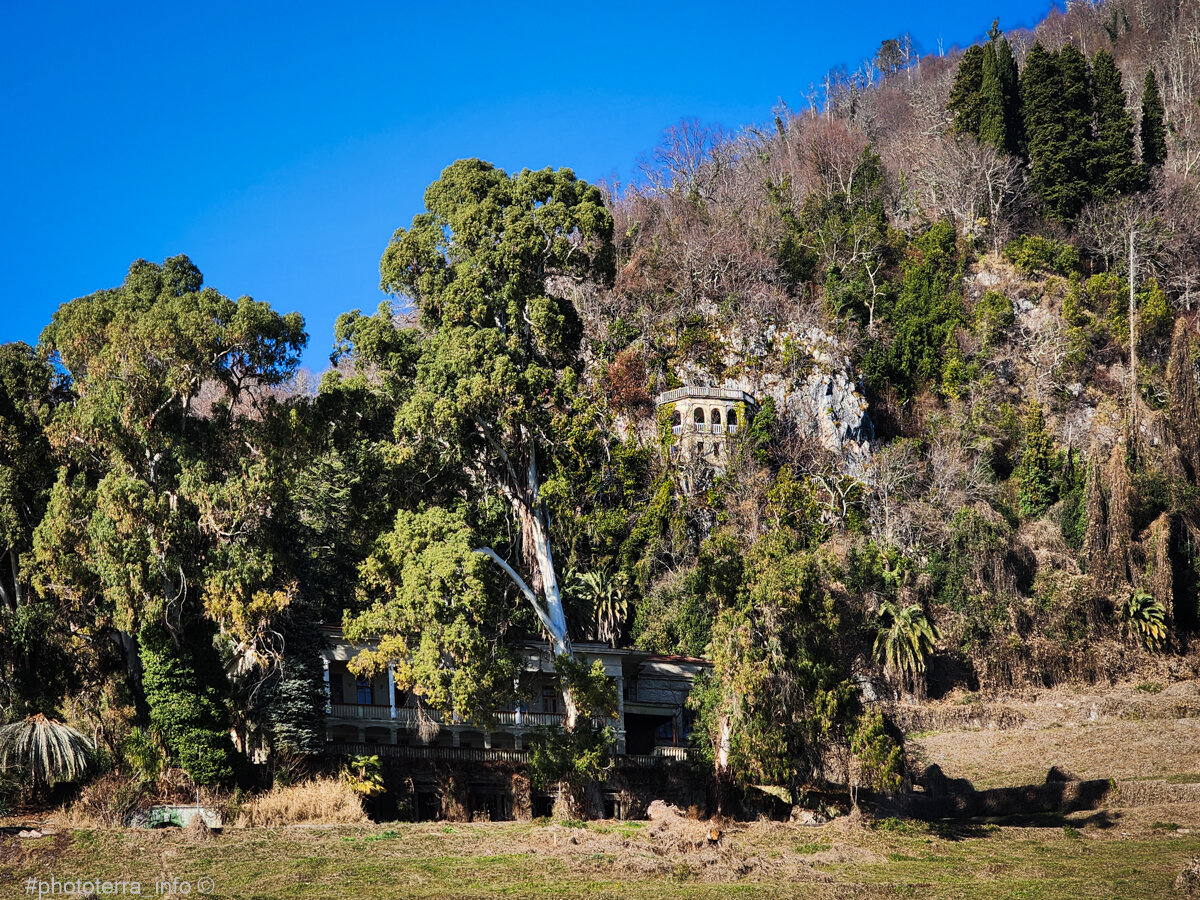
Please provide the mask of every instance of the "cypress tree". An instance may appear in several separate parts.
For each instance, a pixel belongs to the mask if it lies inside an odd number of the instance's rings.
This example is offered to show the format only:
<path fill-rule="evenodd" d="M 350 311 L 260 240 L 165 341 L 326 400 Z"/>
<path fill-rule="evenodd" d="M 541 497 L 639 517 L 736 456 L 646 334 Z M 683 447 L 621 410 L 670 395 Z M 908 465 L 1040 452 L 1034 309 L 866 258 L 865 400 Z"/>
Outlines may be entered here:
<path fill-rule="evenodd" d="M 1088 60 L 1070 44 L 1057 53 L 1049 53 L 1038 42 L 1031 50 L 1020 78 L 1021 101 L 1025 134 L 1030 162 L 1030 182 L 1050 214 L 1065 221 L 1071 221 L 1090 196 L 1089 164 L 1092 151 L 1092 127 L 1093 113 Z"/>
<path fill-rule="evenodd" d="M 957 69 L 947 104 L 947 110 L 954 115 L 954 127 L 957 131 L 978 135 L 981 121 L 981 91 L 985 53 L 984 48 L 974 44 L 965 51 Z"/>
<path fill-rule="evenodd" d="M 1055 501 L 1057 485 L 1055 481 L 1053 444 L 1040 405 L 1033 403 L 1030 407 L 1025 420 L 1025 438 L 1021 460 L 1017 470 L 1019 505 L 1022 515 L 1031 518 L 1039 516 Z"/>
<path fill-rule="evenodd" d="M 1154 73 L 1152 69 L 1147 71 L 1145 78 L 1141 109 L 1141 143 L 1142 163 L 1148 171 L 1161 166 L 1166 162 L 1167 153 L 1165 117 L 1163 105 Z"/>
<path fill-rule="evenodd" d="M 1135 190 L 1141 181 L 1141 173 L 1134 159 L 1134 141 L 1132 117 L 1126 107 L 1126 97 L 1120 73 L 1111 54 L 1103 49 L 1095 54 L 1093 70 L 1096 130 L 1095 151 L 1092 161 L 1092 183 L 1098 196 L 1110 198 Z"/>
<path fill-rule="evenodd" d="M 1018 68 L 1009 44 L 1004 36 L 1000 36 L 994 41 L 997 72 L 1003 97 L 1006 143 L 1005 149 L 1012 154 L 1021 153 L 1022 139 Z"/>
<path fill-rule="evenodd" d="M 979 103 L 980 119 L 979 129 L 975 136 L 983 143 L 987 143 L 1004 152 L 1008 146 L 1008 125 L 1006 114 L 1004 92 L 998 68 L 998 62 L 995 46 L 990 44 L 985 48 L 983 61 Z"/>

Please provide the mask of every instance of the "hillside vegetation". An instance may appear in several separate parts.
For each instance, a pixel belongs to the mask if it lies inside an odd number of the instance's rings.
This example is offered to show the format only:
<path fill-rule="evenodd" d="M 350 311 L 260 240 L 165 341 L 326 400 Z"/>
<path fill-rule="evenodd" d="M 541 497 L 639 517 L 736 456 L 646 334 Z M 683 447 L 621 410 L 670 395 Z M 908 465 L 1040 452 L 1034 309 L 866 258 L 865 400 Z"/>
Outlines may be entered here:
<path fill-rule="evenodd" d="M 63 304 L 35 347 L 0 346 L 0 709 L 10 722 L 40 711 L 71 723 L 94 744 L 95 765 L 150 779 L 172 762 L 201 784 L 232 784 L 243 764 L 227 734 L 263 732 L 279 759 L 299 760 L 323 748 L 322 622 L 343 625 L 350 639 L 379 642 L 353 663 L 363 673 L 392 665 L 399 685 L 435 708 L 481 724 L 520 690 L 518 639 L 548 636 L 563 680 L 569 738 L 552 780 L 585 783 L 602 770 L 610 734 L 589 724 L 616 708 L 610 686 L 572 657 L 571 641 L 592 640 L 713 661 L 691 698 L 695 748 L 725 785 L 738 781 L 801 787 L 819 777 L 895 791 L 906 782 L 900 735 L 861 692 L 903 697 L 1111 680 L 1150 667 L 1176 678 L 1194 672 L 1200 620 L 1200 395 L 1196 295 L 1200 274 L 1200 7 L 1187 0 L 1114 0 L 1053 13 L 1032 32 L 1000 32 L 962 53 L 921 56 L 904 36 L 884 41 L 874 61 L 827 77 L 821 104 L 730 134 L 687 120 L 668 130 L 637 185 L 596 187 L 566 169 L 505 173 L 478 159 L 454 162 L 427 191 L 424 210 L 383 247 L 380 309 L 338 318 L 331 367 L 316 386 L 296 373 L 306 335 L 301 317 L 216 292 L 186 257 L 132 264 L 124 284 Z M 684 385 L 736 386 L 756 398 L 720 467 L 680 459 L 661 392 Z"/>

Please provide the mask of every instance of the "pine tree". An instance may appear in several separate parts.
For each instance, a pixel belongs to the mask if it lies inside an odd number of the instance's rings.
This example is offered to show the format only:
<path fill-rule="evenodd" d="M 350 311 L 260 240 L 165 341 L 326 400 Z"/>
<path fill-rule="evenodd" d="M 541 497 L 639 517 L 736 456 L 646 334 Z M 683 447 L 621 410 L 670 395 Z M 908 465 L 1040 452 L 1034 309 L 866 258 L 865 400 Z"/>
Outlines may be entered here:
<path fill-rule="evenodd" d="M 978 135 L 981 121 L 981 92 L 985 54 L 984 48 L 978 45 L 973 45 L 964 52 L 959 64 L 947 103 L 947 111 L 954 115 L 954 129 L 961 132 Z"/>
<path fill-rule="evenodd" d="M 1126 96 L 1120 73 L 1111 54 L 1101 49 L 1095 55 L 1093 69 L 1093 87 L 1096 123 L 1095 153 L 1093 157 L 1092 182 L 1097 195 L 1104 198 L 1110 198 L 1136 190 L 1141 180 L 1141 172 L 1134 159 L 1134 141 L 1132 117 L 1126 107 Z"/>
<path fill-rule="evenodd" d="M 1167 156 L 1165 114 L 1155 75 L 1152 69 L 1147 71 L 1145 78 L 1141 109 L 1141 145 L 1142 163 L 1148 171 L 1163 166 Z"/>
<path fill-rule="evenodd" d="M 1030 164 L 1030 183 L 1051 215 L 1070 222 L 1090 196 L 1089 162 L 1092 151 L 1092 124 L 1093 114 L 1090 85 L 1090 67 L 1086 58 L 1069 44 L 1057 53 L 1049 53 L 1038 42 L 1031 50 L 1020 78 L 1022 112 Z"/>

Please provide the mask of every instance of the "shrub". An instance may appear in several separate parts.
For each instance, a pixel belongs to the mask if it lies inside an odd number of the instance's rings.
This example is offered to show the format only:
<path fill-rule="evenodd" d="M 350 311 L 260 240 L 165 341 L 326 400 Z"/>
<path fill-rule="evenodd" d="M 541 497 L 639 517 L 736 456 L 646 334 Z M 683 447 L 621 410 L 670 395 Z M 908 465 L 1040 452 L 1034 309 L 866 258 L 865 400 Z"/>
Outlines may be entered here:
<path fill-rule="evenodd" d="M 215 686 L 217 679 L 197 653 L 175 645 L 167 634 L 159 628 L 146 627 L 140 633 L 140 655 L 143 666 L 143 682 L 152 725 L 166 746 L 196 784 L 229 783 L 233 777 L 234 751 L 228 732 L 227 715 L 219 692 Z"/>
<path fill-rule="evenodd" d="M 65 825 L 77 828 L 104 828 L 127 827 L 135 811 L 145 806 L 151 799 L 144 782 L 114 773 L 109 773 L 82 788 L 77 798 L 64 813 Z"/>
<path fill-rule="evenodd" d="M 1003 254 L 1013 265 L 1025 274 L 1034 274 L 1040 272 L 1051 272 L 1069 277 L 1080 272 L 1080 261 L 1078 252 L 1073 245 L 1037 235 L 1025 235 L 1017 238 L 1006 246 Z"/>
<path fill-rule="evenodd" d="M 994 344 L 1004 330 L 1015 322 L 1015 314 L 1011 301 L 999 291 L 988 290 L 976 304 L 974 312 L 974 319 L 977 336 L 986 345 Z"/>
<path fill-rule="evenodd" d="M 368 822 L 361 799 L 346 783 L 334 778 L 320 778 L 259 795 L 243 803 L 235 823 L 236 827 L 274 827 L 303 824 L 360 824 Z"/>
<path fill-rule="evenodd" d="M 1136 591 L 1122 604 L 1121 611 L 1122 628 L 1128 636 L 1137 640 L 1149 650 L 1161 649 L 1166 640 L 1165 610 L 1162 604 L 1146 591 Z"/>

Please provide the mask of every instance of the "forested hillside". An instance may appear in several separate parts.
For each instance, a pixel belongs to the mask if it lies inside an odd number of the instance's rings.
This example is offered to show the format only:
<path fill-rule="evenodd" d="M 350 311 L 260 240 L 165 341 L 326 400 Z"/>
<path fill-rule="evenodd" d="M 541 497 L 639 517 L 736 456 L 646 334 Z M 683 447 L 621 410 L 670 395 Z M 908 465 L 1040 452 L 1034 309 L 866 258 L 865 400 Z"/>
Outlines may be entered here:
<path fill-rule="evenodd" d="M 889 790 L 899 784 L 900 750 L 879 715 L 862 704 L 861 685 L 901 696 L 1115 678 L 1143 668 L 1194 673 L 1200 625 L 1200 328 L 1200 6 L 1188 0 L 1115 0 L 1054 13 L 1032 32 L 1001 32 L 961 53 L 921 54 L 904 35 L 883 42 L 874 60 L 827 77 L 818 103 L 731 134 L 690 120 L 668 129 L 636 185 L 590 186 L 565 169 L 507 174 L 478 159 L 455 162 L 425 194 L 425 212 L 381 242 L 382 306 L 338 319 L 331 367 L 316 384 L 296 372 L 306 337 L 300 316 L 218 294 L 186 257 L 133 264 L 123 285 L 63 304 L 35 347 L 0 346 L 0 712 L 9 721 L 44 712 L 92 736 L 106 765 L 136 769 L 159 752 L 201 783 L 231 782 L 241 762 L 227 736 L 230 726 L 265 728 L 278 754 L 313 754 L 322 748 L 321 623 L 380 643 L 355 665 L 386 667 L 432 706 L 479 722 L 512 696 L 520 636 L 546 634 L 560 659 L 573 738 L 564 749 L 585 777 L 606 735 L 589 723 L 615 703 L 598 677 L 570 660 L 572 640 L 712 659 L 713 673 L 693 695 L 696 746 L 724 776 L 795 786 L 848 749 L 864 782 Z M 739 388 L 757 400 L 721 466 L 681 459 L 661 393 L 685 385 Z"/>

